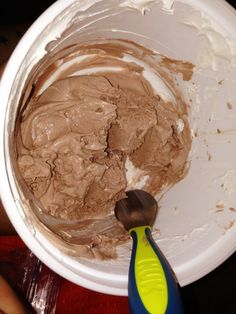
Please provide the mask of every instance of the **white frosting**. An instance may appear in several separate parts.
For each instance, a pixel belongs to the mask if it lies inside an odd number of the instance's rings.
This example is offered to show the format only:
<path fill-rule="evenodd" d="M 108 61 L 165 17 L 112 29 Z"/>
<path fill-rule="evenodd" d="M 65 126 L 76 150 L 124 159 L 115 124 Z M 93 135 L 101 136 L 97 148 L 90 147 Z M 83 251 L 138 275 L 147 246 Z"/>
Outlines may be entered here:
<path fill-rule="evenodd" d="M 179 133 L 183 132 L 184 128 L 184 121 L 181 119 L 177 119 L 177 127 L 178 133 Z"/>
<path fill-rule="evenodd" d="M 89 69 L 85 69 L 74 72 L 73 75 L 69 75 L 72 76 L 76 76 L 87 75 L 96 73 L 111 72 L 120 72 L 124 69 L 121 67 L 111 67 L 106 66 L 102 67 L 93 67 Z"/>
<path fill-rule="evenodd" d="M 141 170 L 135 167 L 128 157 L 126 160 L 125 166 L 126 170 L 127 188 L 126 190 L 135 189 L 140 189 L 144 188 L 145 185 L 150 176 L 146 175 L 145 175 L 144 171 Z"/>
<path fill-rule="evenodd" d="M 197 30 L 198 33 L 201 37 L 204 42 L 198 57 L 198 61 L 196 66 L 199 68 L 207 68 L 211 67 L 215 71 L 219 69 L 223 62 L 224 66 L 228 65 L 229 67 L 236 66 L 236 44 L 229 38 L 227 34 L 221 26 L 215 21 L 204 13 L 199 11 L 195 11 L 190 15 L 183 21 L 184 24 L 192 27 Z"/>
<path fill-rule="evenodd" d="M 145 14 L 145 12 L 150 10 L 151 7 L 155 4 L 159 2 L 160 1 L 154 0 L 125 0 L 120 3 L 121 8 L 122 7 L 128 7 L 132 8 L 137 9 L 143 14 Z"/>
<path fill-rule="evenodd" d="M 170 14 L 173 14 L 174 13 L 174 9 L 173 8 L 175 0 L 162 0 L 163 5 L 162 8 L 163 10 Z"/>
<path fill-rule="evenodd" d="M 136 9 L 137 9 L 143 14 L 145 14 L 145 12 L 150 10 L 153 5 L 160 3 L 162 3 L 162 8 L 166 13 L 173 14 L 173 5 L 175 0 L 123 0 L 120 5 L 122 7 L 130 7 Z"/>

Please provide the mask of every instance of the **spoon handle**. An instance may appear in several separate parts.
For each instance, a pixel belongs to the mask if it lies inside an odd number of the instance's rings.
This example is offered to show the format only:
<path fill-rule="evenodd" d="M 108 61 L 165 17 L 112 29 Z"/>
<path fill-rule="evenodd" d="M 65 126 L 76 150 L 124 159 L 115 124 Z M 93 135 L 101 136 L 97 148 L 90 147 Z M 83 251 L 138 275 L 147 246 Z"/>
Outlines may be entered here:
<path fill-rule="evenodd" d="M 183 313 L 179 291 L 175 276 L 170 266 L 154 241 L 151 234 L 151 228 L 148 226 L 142 226 L 140 227 L 132 228 L 129 232 L 133 239 L 133 244 L 132 253 L 129 270 L 129 275 L 128 292 L 130 308 L 132 314 L 144 314 L 148 313 L 155 314 L 178 314 Z"/>

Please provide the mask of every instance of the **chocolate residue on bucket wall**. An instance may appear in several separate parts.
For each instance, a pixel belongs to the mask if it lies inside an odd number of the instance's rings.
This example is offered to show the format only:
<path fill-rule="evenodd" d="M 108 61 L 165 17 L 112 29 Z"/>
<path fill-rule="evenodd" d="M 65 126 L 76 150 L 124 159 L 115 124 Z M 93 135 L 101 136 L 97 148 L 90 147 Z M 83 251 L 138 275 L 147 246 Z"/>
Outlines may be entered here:
<path fill-rule="evenodd" d="M 115 202 L 124 197 L 127 186 L 134 186 L 137 182 L 145 190 L 156 195 L 165 188 L 176 183 L 186 175 L 188 155 L 191 147 L 191 138 L 187 113 L 187 106 L 174 83 L 173 73 L 181 73 L 183 80 L 190 80 L 194 66 L 190 63 L 166 58 L 132 42 L 121 40 L 107 40 L 99 43 L 89 43 L 64 50 L 46 62 L 27 87 L 34 86 L 27 104 L 22 103 L 17 130 L 17 162 L 24 181 L 40 205 L 41 211 L 36 214 L 46 226 L 66 242 L 76 246 L 78 255 L 86 257 L 112 258 L 116 256 L 116 246 L 128 240 L 127 233 L 116 220 L 113 213 Z M 137 173 L 133 173 L 133 181 L 128 182 L 126 174 L 130 163 Z"/>

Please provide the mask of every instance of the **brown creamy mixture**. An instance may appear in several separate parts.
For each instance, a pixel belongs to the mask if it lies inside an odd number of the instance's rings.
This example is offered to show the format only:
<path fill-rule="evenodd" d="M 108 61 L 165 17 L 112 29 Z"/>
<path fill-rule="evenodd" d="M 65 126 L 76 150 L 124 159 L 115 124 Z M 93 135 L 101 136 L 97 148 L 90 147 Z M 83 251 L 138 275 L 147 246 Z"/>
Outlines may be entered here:
<path fill-rule="evenodd" d="M 191 78 L 193 67 L 190 63 L 172 60 L 159 55 L 160 62 L 156 62 L 154 53 L 138 45 L 117 41 L 78 47 L 74 53 L 60 59 L 65 62 L 81 55 L 89 55 L 91 57 L 62 71 L 55 81 L 40 94 L 43 82 L 59 68 L 58 62 L 50 65 L 46 71 L 34 83 L 36 88 L 28 103 L 21 112 L 20 126 L 17 136 L 17 160 L 20 171 L 28 187 L 40 203 L 42 220 L 52 231 L 69 243 L 77 245 L 79 256 L 109 258 L 116 256 L 116 246 L 129 239 L 127 233 L 116 220 L 113 213 L 115 202 L 124 197 L 127 186 L 126 171 L 127 157 L 136 168 L 142 170 L 142 175 L 149 176 L 143 189 L 155 195 L 165 187 L 175 184 L 185 176 L 188 154 L 191 147 L 191 139 L 186 105 L 171 79 L 170 74 L 180 72 L 185 81 Z M 143 75 L 143 68 L 133 62 L 126 62 L 122 60 L 124 52 L 148 63 L 165 81 L 174 97 L 175 103 L 165 102 L 153 89 Z M 114 67 L 120 70 L 116 72 L 105 70 L 96 73 L 70 76 L 77 71 L 94 67 Z M 180 118 L 184 125 L 183 131 L 177 127 Z"/>

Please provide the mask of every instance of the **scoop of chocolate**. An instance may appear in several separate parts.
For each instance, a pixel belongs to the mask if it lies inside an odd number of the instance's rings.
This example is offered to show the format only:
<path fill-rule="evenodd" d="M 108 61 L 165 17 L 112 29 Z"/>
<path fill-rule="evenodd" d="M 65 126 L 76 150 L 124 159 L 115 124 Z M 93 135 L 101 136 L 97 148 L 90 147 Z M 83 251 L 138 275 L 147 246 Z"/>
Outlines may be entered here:
<path fill-rule="evenodd" d="M 124 198 L 126 190 L 139 187 L 155 196 L 163 189 L 173 185 L 186 175 L 188 154 L 191 147 L 191 135 L 188 119 L 187 107 L 167 68 L 164 76 L 162 61 L 166 58 L 132 42 L 123 40 L 106 40 L 99 43 L 75 47 L 73 53 L 71 47 L 55 56 L 55 62 L 48 60 L 26 89 L 30 91 L 32 82 L 35 87 L 27 100 L 27 105 L 22 102 L 16 126 L 16 140 L 17 162 L 21 175 L 40 208 L 39 218 L 45 226 L 68 243 L 76 246 L 77 256 L 109 258 L 116 256 L 115 248 L 129 239 L 127 232 L 113 215 L 115 205 L 117 201 Z M 151 226 L 156 216 L 149 216 L 148 210 L 141 211 L 142 208 L 148 208 L 147 199 L 143 199 L 138 191 L 139 205 L 132 200 L 141 212 L 132 212 L 132 222 L 139 225 L 145 222 Z M 161 79 L 166 87 L 166 97 L 150 83 L 156 77 L 158 83 Z M 168 64 L 175 64 L 175 71 L 185 69 L 185 63 L 168 59 Z M 153 79 L 149 81 L 145 74 L 145 67 L 152 69 Z M 126 61 L 125 55 L 131 55 L 133 62 Z M 144 67 L 140 67 L 140 59 Z M 129 229 L 130 225 L 124 225 Z"/>

